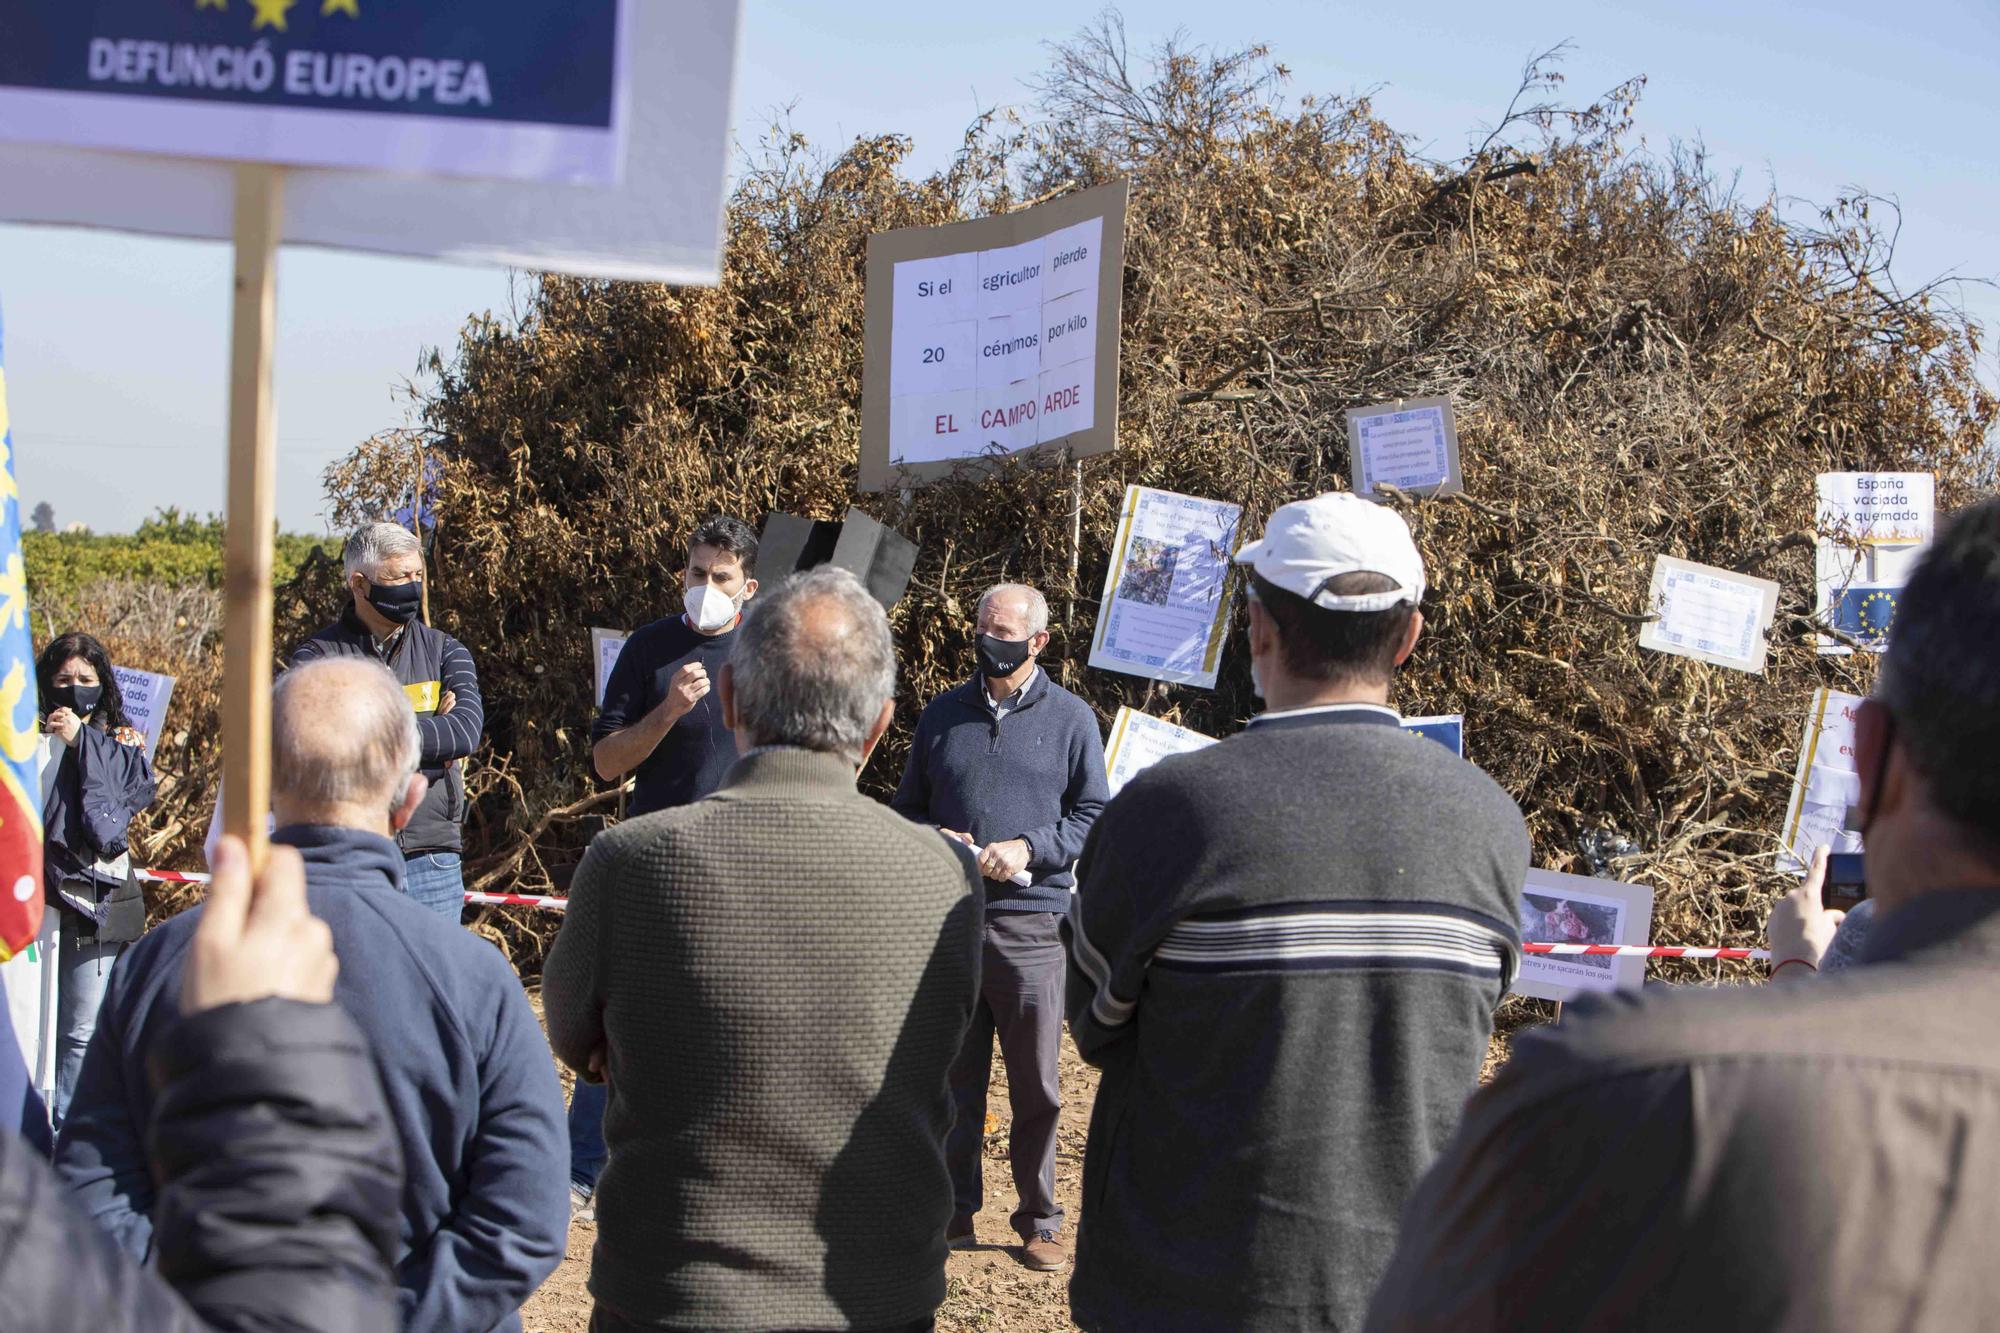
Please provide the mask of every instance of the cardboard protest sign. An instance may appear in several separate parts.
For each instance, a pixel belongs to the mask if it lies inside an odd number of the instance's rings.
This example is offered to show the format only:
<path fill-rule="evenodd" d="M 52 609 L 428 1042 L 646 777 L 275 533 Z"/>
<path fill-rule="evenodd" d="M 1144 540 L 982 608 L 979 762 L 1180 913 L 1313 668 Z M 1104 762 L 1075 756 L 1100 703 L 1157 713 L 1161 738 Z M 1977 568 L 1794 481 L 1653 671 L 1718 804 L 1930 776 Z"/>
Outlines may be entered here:
<path fill-rule="evenodd" d="M 1523 942 L 1570 944 L 1647 944 L 1653 905 L 1653 891 L 1643 886 L 1531 868 L 1528 872 L 1520 907 L 1520 929 Z M 1643 984 L 1646 959 L 1572 955 L 1524 955 L 1512 991 L 1517 994 L 1565 1002 L 1589 993 L 1636 989 Z"/>
<path fill-rule="evenodd" d="M 613 668 L 630 636 L 627 632 L 593 627 L 590 631 L 591 643 L 591 655 L 594 672 L 594 704 L 601 709 Z"/>
<path fill-rule="evenodd" d="M 1414 494 L 1444 495 L 1464 490 L 1451 398 L 1435 397 L 1347 409 L 1345 414 L 1352 466 L 1353 493 L 1373 499 L 1376 486 L 1385 483 Z"/>
<path fill-rule="evenodd" d="M 1779 588 L 1775 582 L 1661 555 L 1656 561 L 1649 598 L 1650 608 L 1657 618 L 1642 627 L 1639 646 L 1761 675 L 1767 656 L 1766 634 L 1775 612 Z"/>
<path fill-rule="evenodd" d="M 132 723 L 145 737 L 145 752 L 149 762 L 153 759 L 163 730 L 176 678 L 115 665 L 113 670 L 122 698 L 125 711 Z"/>
<path fill-rule="evenodd" d="M 1170 755 L 1191 752 L 1216 743 L 1214 738 L 1127 707 L 1121 707 L 1115 719 L 1105 750 L 1107 777 L 1110 794 L 1115 797 L 1126 783 L 1140 772 Z"/>
<path fill-rule="evenodd" d="M 1855 650 L 1852 641 L 1877 652 L 1885 646 L 1902 588 L 1935 528 L 1935 480 L 1931 473 L 1827 473 L 1817 477 L 1816 618 L 1822 624 L 1841 632 L 1846 640 L 1820 635 L 1818 646 L 1822 655 L 1846 655 Z"/>
<path fill-rule="evenodd" d="M 860 487 L 867 492 L 934 480 L 975 459 L 1024 455 L 1085 457 L 1110 451 L 1116 444 L 1119 338 L 1127 184 L 1118 181 L 1005 216 L 932 228 L 908 229 L 872 235 L 868 243 Z"/>
<path fill-rule="evenodd" d="M 1224 592 L 1241 512 L 1238 505 L 1130 485 L 1123 503 L 1088 665 L 1207 689 L 1214 687 L 1228 619 Z"/>
<path fill-rule="evenodd" d="M 1779 867 L 1803 876 L 1817 847 L 1826 846 L 1837 854 L 1863 851 L 1861 834 L 1846 830 L 1848 810 L 1859 801 L 1860 779 L 1855 752 L 1855 714 L 1864 700 L 1859 696 L 1822 688 L 1815 691 L 1806 722 L 1782 836 L 1784 848 L 1779 857 Z"/>
<path fill-rule="evenodd" d="M 231 240 L 237 162 L 289 165 L 277 229 L 280 241 L 631 280 L 710 284 L 718 280 L 739 0 L 690 5 L 645 4 L 630 0 L 430 0 L 421 6 L 366 0 L 65 0 L 0 0 L 0 220 L 105 227 L 186 238 Z"/>
<path fill-rule="evenodd" d="M 1424 717 L 1409 717 L 1402 720 L 1402 728 L 1413 735 L 1425 737 L 1444 746 L 1460 758 L 1464 758 L 1464 715 L 1437 715 Z"/>

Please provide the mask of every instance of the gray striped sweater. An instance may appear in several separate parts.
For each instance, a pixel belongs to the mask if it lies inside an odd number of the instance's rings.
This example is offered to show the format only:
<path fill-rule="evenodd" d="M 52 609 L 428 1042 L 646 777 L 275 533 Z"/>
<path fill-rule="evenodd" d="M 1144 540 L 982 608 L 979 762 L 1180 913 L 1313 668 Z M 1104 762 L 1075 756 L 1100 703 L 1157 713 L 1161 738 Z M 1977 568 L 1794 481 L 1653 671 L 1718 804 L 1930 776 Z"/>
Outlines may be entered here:
<path fill-rule="evenodd" d="M 1084 1330 L 1289 1330 L 1357 1328 L 1393 1247 L 1402 1202 L 1452 1131 L 1481 1068 L 1496 1006 L 1519 963 L 1518 909 L 1530 845 L 1515 803 L 1484 774 L 1426 738 L 1402 731 L 1390 709 L 1348 706 L 1271 715 L 1219 745 L 1163 761 L 1128 784 L 1102 814 L 1083 853 L 1071 937 L 1071 1028 L 1083 1057 L 1104 1069 L 1088 1140 L 1071 1309 Z"/>

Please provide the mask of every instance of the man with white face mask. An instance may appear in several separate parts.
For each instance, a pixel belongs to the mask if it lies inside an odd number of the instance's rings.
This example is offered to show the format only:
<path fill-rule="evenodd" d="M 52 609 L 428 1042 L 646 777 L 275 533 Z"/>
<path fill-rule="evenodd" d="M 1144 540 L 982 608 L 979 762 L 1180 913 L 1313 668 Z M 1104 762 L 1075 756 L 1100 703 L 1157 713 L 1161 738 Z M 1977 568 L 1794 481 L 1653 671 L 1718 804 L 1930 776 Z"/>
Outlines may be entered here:
<path fill-rule="evenodd" d="M 616 781 L 637 772 L 627 819 L 690 804 L 714 792 L 737 757 L 737 744 L 710 689 L 738 636 L 742 607 L 759 588 L 754 573 L 759 538 L 749 523 L 729 515 L 714 515 L 704 520 L 691 535 L 683 581 L 683 611 L 640 628 L 625 645 L 611 673 L 593 731 L 593 765 L 600 779 Z M 578 1081 L 570 1110 L 572 1204 L 587 1221 L 593 1216 L 589 1204 L 605 1155 L 601 1124 L 607 1097 L 603 1085 Z"/>

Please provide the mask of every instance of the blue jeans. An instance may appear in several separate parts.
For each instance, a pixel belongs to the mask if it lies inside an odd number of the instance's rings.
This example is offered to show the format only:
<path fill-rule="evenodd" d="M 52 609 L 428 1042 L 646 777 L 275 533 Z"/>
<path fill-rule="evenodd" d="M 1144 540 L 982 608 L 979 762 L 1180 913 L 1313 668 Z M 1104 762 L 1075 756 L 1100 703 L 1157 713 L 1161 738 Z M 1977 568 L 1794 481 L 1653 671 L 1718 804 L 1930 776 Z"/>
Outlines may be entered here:
<path fill-rule="evenodd" d="M 579 1077 L 575 1082 L 568 1113 L 570 1148 L 570 1175 L 572 1187 L 586 1196 L 592 1194 L 608 1154 L 604 1139 L 603 1126 L 608 1100 L 607 1084 L 586 1082 Z"/>
<path fill-rule="evenodd" d="M 60 1130 L 92 1036 L 114 962 L 127 945 L 77 937 L 75 926 L 76 918 L 64 910 L 59 924 L 57 1026 L 57 1059 L 52 1122 Z"/>
<path fill-rule="evenodd" d="M 460 854 L 455 852 L 435 852 L 411 855 L 407 858 L 405 870 L 405 894 L 417 902 L 456 923 L 461 920 L 464 904 L 464 888 Z"/>

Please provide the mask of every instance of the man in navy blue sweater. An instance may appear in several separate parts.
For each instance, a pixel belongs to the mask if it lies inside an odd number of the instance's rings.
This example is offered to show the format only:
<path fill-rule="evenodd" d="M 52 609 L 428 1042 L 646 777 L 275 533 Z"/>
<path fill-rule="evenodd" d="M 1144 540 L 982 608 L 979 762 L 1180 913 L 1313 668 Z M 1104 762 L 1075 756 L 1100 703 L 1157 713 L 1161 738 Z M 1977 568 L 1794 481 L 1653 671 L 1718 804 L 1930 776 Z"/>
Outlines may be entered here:
<path fill-rule="evenodd" d="M 563 1257 L 567 1228 L 561 1094 L 549 1049 L 513 970 L 492 945 L 403 895 L 403 856 L 390 836 L 423 802 L 417 721 L 394 677 L 383 666 L 358 657 L 298 665 L 278 681 L 273 711 L 275 839 L 298 849 L 305 861 L 309 907 L 330 927 L 341 964 L 333 998 L 369 1039 L 406 1165 L 396 1274 L 405 1333 L 516 1333 L 519 1309 Z M 57 1170 L 95 1220 L 137 1258 L 153 1249 L 154 1167 L 146 1143 L 158 1106 L 145 1068 L 148 1055 L 176 1019 L 182 974 L 202 911 L 197 907 L 162 924 L 134 945 L 114 972 L 57 1151 Z"/>
<path fill-rule="evenodd" d="M 741 519 L 719 513 L 703 520 L 690 535 L 682 582 L 684 610 L 646 625 L 631 635 L 612 669 L 592 732 L 592 764 L 600 779 L 616 782 L 633 773 L 635 786 L 624 816 L 629 819 L 694 803 L 716 791 L 739 754 L 711 688 L 736 643 L 745 604 L 756 595 L 757 533 Z M 605 1084 L 577 1078 L 568 1113 L 572 1210 L 581 1221 L 595 1221 L 594 1191 L 607 1156 L 603 1125 L 609 1097 Z"/>
<path fill-rule="evenodd" d="M 987 1091 L 995 1035 L 1007 1070 L 1012 1116 L 1009 1152 L 1019 1203 L 1010 1221 L 1024 1242 L 1023 1263 L 1041 1272 L 1062 1269 L 1068 1258 L 1059 1238 L 1064 1215 L 1054 1196 L 1056 1129 L 1061 1106 L 1058 1073 L 1066 964 L 1059 923 L 1069 906 L 1075 861 L 1108 795 L 1100 729 L 1091 706 L 1051 681 L 1036 660 L 1049 641 L 1046 600 L 1026 585 L 1002 584 L 986 591 L 978 606 L 975 678 L 931 701 L 922 714 L 893 808 L 976 848 L 986 890 L 981 999 L 951 1077 L 955 1121 L 945 1146 L 956 1200 L 946 1239 L 956 1248 L 974 1243 L 973 1220 L 983 1200 L 982 1161 Z"/>

